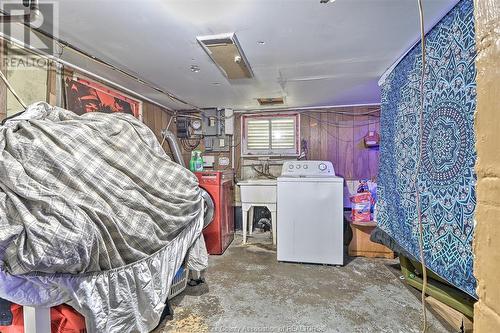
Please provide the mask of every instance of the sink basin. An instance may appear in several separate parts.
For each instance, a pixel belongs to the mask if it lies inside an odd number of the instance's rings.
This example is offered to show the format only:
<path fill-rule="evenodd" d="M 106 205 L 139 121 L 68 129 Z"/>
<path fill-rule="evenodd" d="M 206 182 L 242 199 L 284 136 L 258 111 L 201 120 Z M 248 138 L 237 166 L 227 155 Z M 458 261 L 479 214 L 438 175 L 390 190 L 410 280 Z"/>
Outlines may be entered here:
<path fill-rule="evenodd" d="M 277 183 L 276 179 L 246 179 L 248 180 L 243 180 L 239 182 L 238 181 L 238 185 L 248 186 L 249 185 L 254 185 L 275 186 Z"/>
<path fill-rule="evenodd" d="M 259 203 L 276 203 L 276 185 L 277 183 L 275 179 L 250 179 L 237 182 L 241 190 L 241 202 L 244 203 L 258 204 Z"/>

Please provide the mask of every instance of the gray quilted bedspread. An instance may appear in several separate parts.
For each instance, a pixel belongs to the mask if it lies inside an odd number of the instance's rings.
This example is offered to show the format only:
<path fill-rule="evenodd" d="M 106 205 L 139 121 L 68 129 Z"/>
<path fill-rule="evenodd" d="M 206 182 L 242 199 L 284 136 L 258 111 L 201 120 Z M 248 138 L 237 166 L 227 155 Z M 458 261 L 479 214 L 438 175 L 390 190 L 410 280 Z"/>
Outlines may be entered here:
<path fill-rule="evenodd" d="M 30 107 L 23 119 L 10 120 L 0 128 L 0 260 L 5 270 L 15 275 L 33 272 L 74 274 L 104 271 L 124 266 L 148 257 L 165 246 L 199 215 L 201 199 L 196 177 L 186 169 L 173 162 L 163 151 L 151 130 L 136 118 L 125 114 L 113 114 L 91 113 L 80 116 L 66 110 L 52 107 L 44 103 L 38 103 Z"/>

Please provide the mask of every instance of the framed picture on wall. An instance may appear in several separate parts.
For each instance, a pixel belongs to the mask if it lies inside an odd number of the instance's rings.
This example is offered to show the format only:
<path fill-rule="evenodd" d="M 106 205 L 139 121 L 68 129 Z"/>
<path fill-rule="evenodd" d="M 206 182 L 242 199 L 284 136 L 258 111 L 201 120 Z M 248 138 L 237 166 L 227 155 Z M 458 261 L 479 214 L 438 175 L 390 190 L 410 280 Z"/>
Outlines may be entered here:
<path fill-rule="evenodd" d="M 110 113 L 119 112 L 131 114 L 137 118 L 142 120 L 142 102 L 127 96 L 119 92 L 92 81 L 78 77 L 66 78 L 65 86 L 67 109 L 81 115 L 88 112 L 99 112 Z"/>

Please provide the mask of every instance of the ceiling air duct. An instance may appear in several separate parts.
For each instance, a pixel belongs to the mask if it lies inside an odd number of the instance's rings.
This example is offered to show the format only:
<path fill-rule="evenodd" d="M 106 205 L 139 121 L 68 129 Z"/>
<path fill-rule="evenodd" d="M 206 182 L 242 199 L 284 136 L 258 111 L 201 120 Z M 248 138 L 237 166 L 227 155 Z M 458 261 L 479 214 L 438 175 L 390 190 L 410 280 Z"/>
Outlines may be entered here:
<path fill-rule="evenodd" d="M 253 74 L 249 64 L 234 33 L 224 34 L 204 36 L 197 37 L 198 41 L 210 57 L 212 60 L 229 80 L 252 78 Z"/>
<path fill-rule="evenodd" d="M 272 98 L 257 98 L 259 105 L 263 106 L 267 106 L 280 105 L 284 104 L 284 98 L 282 97 L 274 97 Z"/>

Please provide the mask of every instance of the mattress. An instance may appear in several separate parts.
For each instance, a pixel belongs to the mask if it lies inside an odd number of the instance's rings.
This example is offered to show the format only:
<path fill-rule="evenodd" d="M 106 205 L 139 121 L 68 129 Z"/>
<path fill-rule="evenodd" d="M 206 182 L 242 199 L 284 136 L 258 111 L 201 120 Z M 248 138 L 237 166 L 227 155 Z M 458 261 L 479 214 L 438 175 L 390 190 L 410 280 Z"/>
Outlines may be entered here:
<path fill-rule="evenodd" d="M 50 306 L 67 303 L 85 316 L 89 332 L 148 332 L 157 324 L 174 275 L 188 253 L 188 267 L 200 269 L 206 268 L 207 256 L 200 237 L 203 226 L 203 202 L 196 177 L 188 170 L 172 161 L 164 151 L 149 128 L 131 115 L 94 113 L 81 115 L 40 102 L 29 106 L 23 114 L 7 121 L 0 128 L 0 252 L 0 297 L 21 305 Z"/>
<path fill-rule="evenodd" d="M 33 273 L 17 276 L 9 273 L 0 264 L 0 297 L 25 306 L 33 306 L 50 307 L 62 304 L 68 304 L 85 317 L 88 332 L 151 332 L 158 324 L 166 302 L 174 275 L 183 263 L 185 257 L 189 258 L 186 264 L 192 269 L 201 270 L 208 266 L 208 254 L 190 250 L 193 248 L 200 249 L 199 242 L 203 242 L 201 234 L 203 226 L 203 215 L 195 219 L 174 239 L 156 253 L 131 265 L 103 272 L 80 274 L 59 274 Z"/>

